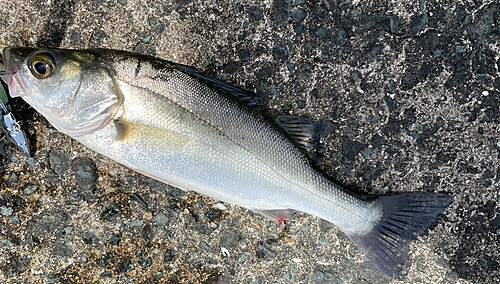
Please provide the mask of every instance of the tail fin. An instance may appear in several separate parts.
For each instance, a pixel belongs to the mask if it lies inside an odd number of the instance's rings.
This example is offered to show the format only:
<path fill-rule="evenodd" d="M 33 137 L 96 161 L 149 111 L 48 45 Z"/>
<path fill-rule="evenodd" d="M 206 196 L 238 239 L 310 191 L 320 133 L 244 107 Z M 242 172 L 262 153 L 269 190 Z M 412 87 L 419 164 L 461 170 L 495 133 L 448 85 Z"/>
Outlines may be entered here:
<path fill-rule="evenodd" d="M 383 215 L 378 224 L 369 232 L 362 235 L 349 232 L 347 232 L 348 237 L 364 252 L 366 256 L 381 272 L 390 277 L 400 280 L 404 279 L 406 275 L 404 267 L 407 263 L 409 259 L 409 244 L 415 237 L 423 233 L 437 218 L 447 207 L 451 203 L 452 199 L 449 195 L 436 193 L 420 192 L 410 193 L 388 195 L 384 195 L 379 197 L 373 201 L 383 211 Z"/>

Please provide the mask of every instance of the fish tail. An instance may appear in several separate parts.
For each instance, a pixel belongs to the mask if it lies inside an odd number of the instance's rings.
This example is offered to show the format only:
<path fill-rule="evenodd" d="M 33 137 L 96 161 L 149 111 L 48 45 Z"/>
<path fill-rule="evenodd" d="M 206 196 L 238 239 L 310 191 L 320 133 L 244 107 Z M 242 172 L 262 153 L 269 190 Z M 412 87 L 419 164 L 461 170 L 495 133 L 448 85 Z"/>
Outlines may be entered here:
<path fill-rule="evenodd" d="M 405 267 L 409 261 L 409 245 L 411 241 L 426 230 L 448 206 L 452 200 L 450 196 L 445 194 L 424 192 L 414 192 L 401 194 L 383 195 L 378 197 L 372 201 L 376 207 L 382 210 L 382 216 L 377 224 L 375 224 L 372 230 L 366 233 L 361 234 L 354 232 L 346 232 L 349 238 L 364 252 L 366 256 L 374 265 L 378 269 L 387 276 L 400 280 L 404 279 L 406 275 L 406 271 Z"/>

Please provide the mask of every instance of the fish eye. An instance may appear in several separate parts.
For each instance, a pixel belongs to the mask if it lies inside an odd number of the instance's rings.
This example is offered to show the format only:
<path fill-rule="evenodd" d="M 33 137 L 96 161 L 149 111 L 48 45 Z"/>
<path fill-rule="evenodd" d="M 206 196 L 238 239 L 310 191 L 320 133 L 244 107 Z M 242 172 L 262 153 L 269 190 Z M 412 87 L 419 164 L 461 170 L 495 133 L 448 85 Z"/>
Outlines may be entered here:
<path fill-rule="evenodd" d="M 51 56 L 47 54 L 37 54 L 33 56 L 29 65 L 31 73 L 37 78 L 40 79 L 44 79 L 49 77 L 55 69 L 55 65 L 52 56 Z"/>

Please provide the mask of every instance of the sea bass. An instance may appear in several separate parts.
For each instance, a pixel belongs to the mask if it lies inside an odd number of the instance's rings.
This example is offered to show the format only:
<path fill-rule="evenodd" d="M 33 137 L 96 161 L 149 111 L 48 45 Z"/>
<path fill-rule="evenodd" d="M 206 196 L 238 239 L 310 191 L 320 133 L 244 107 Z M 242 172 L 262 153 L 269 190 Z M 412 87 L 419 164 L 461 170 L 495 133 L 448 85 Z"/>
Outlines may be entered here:
<path fill-rule="evenodd" d="M 397 279 L 404 279 L 410 241 L 432 224 L 451 202 L 451 197 L 441 193 L 422 192 L 374 196 L 356 196 L 315 170 L 302 150 L 309 142 L 310 124 L 295 116 L 279 116 L 281 127 L 253 108 L 252 93 L 243 90 L 211 77 L 191 67 L 128 52 L 102 49 L 75 50 L 18 48 L 6 48 L 3 52 L 4 69 L 2 79 L 8 84 L 11 96 L 20 96 L 47 119 L 53 126 L 91 149 L 143 174 L 185 190 L 189 190 L 250 209 L 274 220 L 290 220 L 298 210 L 334 223 L 364 252 L 369 260 L 384 274 Z"/>

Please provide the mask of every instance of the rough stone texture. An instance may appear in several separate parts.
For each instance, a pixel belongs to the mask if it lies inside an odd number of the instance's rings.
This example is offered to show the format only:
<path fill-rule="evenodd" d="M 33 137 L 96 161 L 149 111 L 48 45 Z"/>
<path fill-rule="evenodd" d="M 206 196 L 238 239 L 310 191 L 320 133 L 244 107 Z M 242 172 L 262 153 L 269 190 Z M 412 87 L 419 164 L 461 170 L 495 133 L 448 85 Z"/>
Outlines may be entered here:
<path fill-rule="evenodd" d="M 93 187 L 98 177 L 96 165 L 95 165 L 94 161 L 86 157 L 78 158 L 73 161 L 72 165 L 75 175 L 76 182 L 81 188 L 85 189 L 89 189 Z"/>
<path fill-rule="evenodd" d="M 233 1 L 135 0 L 61 1 L 4 0 L 0 2 L 0 46 L 26 46 L 72 48 L 114 48 L 148 54 L 195 67 L 225 81 L 255 92 L 263 107 L 275 112 L 307 116 L 317 122 L 322 147 L 317 147 L 312 163 L 327 175 L 359 193 L 379 193 L 417 191 L 446 191 L 454 197 L 454 202 L 434 226 L 412 243 L 412 261 L 406 283 L 496 283 L 500 281 L 500 213 L 499 203 L 500 167 L 500 76 L 499 71 L 500 7 L 497 1 L 353 1 L 315 0 Z M 7 283 L 189 283 L 399 283 L 382 276 L 338 228 L 311 216 L 299 213 L 299 221 L 277 224 L 240 207 L 224 204 L 226 209 L 211 209 L 218 201 L 190 192 L 186 193 L 160 184 L 95 153 L 57 131 L 20 99 L 11 99 L 11 106 L 31 139 L 35 159 L 30 161 L 15 151 L 6 138 L 0 142 L 0 283 Z"/>
<path fill-rule="evenodd" d="M 54 149 L 49 152 L 49 161 L 50 167 L 57 175 L 62 176 L 68 171 L 70 165 L 70 161 L 68 156 L 65 151 L 58 149 Z"/>

